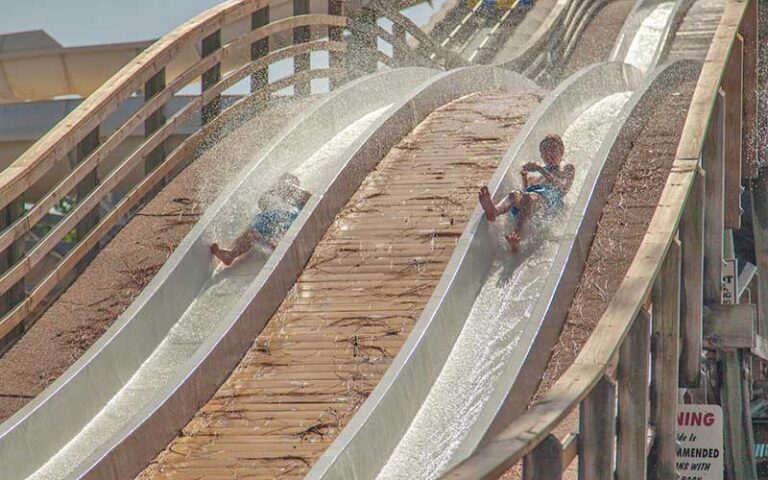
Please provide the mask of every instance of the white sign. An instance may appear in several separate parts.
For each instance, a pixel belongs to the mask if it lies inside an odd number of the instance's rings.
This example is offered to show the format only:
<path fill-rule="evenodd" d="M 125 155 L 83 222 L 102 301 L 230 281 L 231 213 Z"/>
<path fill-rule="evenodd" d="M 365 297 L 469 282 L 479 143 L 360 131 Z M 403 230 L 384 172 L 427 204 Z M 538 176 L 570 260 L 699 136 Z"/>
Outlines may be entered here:
<path fill-rule="evenodd" d="M 724 476 L 723 445 L 723 416 L 721 407 L 716 405 L 678 405 L 677 432 L 677 456 L 676 463 L 678 475 L 678 480 L 722 480 Z"/>
<path fill-rule="evenodd" d="M 736 298 L 738 285 L 737 287 L 737 264 L 735 259 L 725 259 L 722 268 L 722 277 L 721 300 L 721 304 L 734 304 L 738 303 L 738 299 Z"/>

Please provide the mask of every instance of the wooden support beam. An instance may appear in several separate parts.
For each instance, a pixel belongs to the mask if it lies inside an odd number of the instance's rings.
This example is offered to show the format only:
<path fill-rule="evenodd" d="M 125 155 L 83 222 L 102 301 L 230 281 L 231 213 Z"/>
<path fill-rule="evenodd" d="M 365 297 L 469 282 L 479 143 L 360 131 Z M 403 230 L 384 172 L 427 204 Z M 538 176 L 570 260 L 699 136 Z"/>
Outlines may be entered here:
<path fill-rule="evenodd" d="M 528 455 L 523 459 L 523 480 L 561 480 L 563 471 L 562 466 L 563 449 L 559 440 L 551 433 Z"/>
<path fill-rule="evenodd" d="M 251 60 L 255 61 L 268 55 L 270 48 L 270 37 L 268 36 L 251 43 Z M 269 24 L 270 18 L 270 8 L 268 5 L 251 13 L 251 29 L 256 30 Z M 268 72 L 268 67 L 264 67 L 254 72 L 251 76 L 251 93 L 256 92 L 267 87 L 269 81 Z"/>
<path fill-rule="evenodd" d="M 768 169 L 762 168 L 759 172 L 758 176 L 750 182 L 751 206 L 754 245 L 758 276 L 757 291 L 753 293 L 757 296 L 758 314 L 757 330 L 760 335 L 768 336 Z"/>
<path fill-rule="evenodd" d="M 741 220 L 742 143 L 742 117 L 743 105 L 742 101 L 743 91 L 742 73 L 743 61 L 743 46 L 741 36 L 737 34 L 730 53 L 728 63 L 724 73 L 722 87 L 726 93 L 725 112 L 724 203 L 724 222 L 725 228 L 737 230 L 741 227 Z"/>
<path fill-rule="evenodd" d="M 308 53 L 298 55 L 294 57 L 294 74 L 298 74 L 311 70 L 311 55 Z M 311 36 L 310 26 L 301 26 L 293 29 L 293 41 L 294 45 L 310 42 Z M 310 4 L 309 0 L 293 0 L 293 10 L 294 16 L 305 15 L 310 13 Z M 311 93 L 311 81 L 303 81 L 295 83 L 295 94 L 305 96 Z"/>
<path fill-rule="evenodd" d="M 201 114 L 201 120 L 203 124 L 207 124 L 219 115 L 221 111 L 221 95 L 216 95 L 212 100 L 202 107 Z M 216 31 L 202 39 L 201 54 L 203 58 L 212 54 L 221 48 L 221 29 Z M 221 63 L 217 62 L 214 66 L 202 74 L 202 93 L 217 84 L 221 78 Z"/>
<path fill-rule="evenodd" d="M 738 276 L 738 288 L 737 297 L 740 298 L 745 292 L 753 281 L 757 273 L 757 267 L 750 262 L 746 261 L 744 266 L 741 272 Z"/>
<path fill-rule="evenodd" d="M 9 247 L 4 250 L 0 251 L 0 276 L 7 271 L 19 261 L 24 255 L 24 248 L 23 237 L 13 242 Z M 13 307 L 23 300 L 25 294 L 24 283 L 23 279 L 19 281 L 6 292 L 0 296 L 0 318 L 13 309 Z M 0 209 L 0 231 L 4 230 L 15 222 L 24 214 L 24 203 L 22 198 L 17 198 L 7 204 L 4 208 Z"/>
<path fill-rule="evenodd" d="M 613 466 L 615 447 L 616 385 L 608 378 L 604 376 L 581 404 L 580 408 L 578 453 L 579 457 L 578 468 L 580 478 L 587 478 L 597 480 L 613 480 Z"/>
<path fill-rule="evenodd" d="M 705 177 L 700 169 L 695 179 L 684 210 L 680 225 L 680 234 L 682 253 L 681 329 L 680 388 L 694 388 L 700 386 L 701 368 L 702 334 L 703 280 L 704 235 Z"/>
<path fill-rule="evenodd" d="M 650 350 L 650 316 L 642 309 L 636 317 L 627 337 L 621 346 L 617 373 L 618 395 L 617 434 L 617 463 L 616 467 L 617 479 L 645 479 L 647 474 L 647 436 L 649 416 L 648 398 Z"/>
<path fill-rule="evenodd" d="M 166 70 L 163 68 L 147 81 L 144 89 L 145 103 L 150 101 L 159 94 L 166 88 Z M 144 172 L 146 176 L 167 158 L 167 142 L 164 140 L 148 154 L 144 161 Z M 167 119 L 165 108 L 165 104 L 147 117 L 144 123 L 144 130 L 145 138 L 149 138 L 165 124 Z M 162 182 L 160 188 L 166 183 Z"/>
<path fill-rule="evenodd" d="M 339 70 L 343 68 L 344 62 L 344 57 L 337 52 L 329 52 L 329 69 Z M 328 14 L 333 15 L 342 16 L 344 13 L 344 2 L 340 0 L 328 0 Z M 341 42 L 343 39 L 343 28 L 339 27 L 331 26 L 328 29 L 328 33 L 329 41 Z M 329 84 L 329 88 L 334 90 L 336 82 L 330 79 Z"/>
<path fill-rule="evenodd" d="M 744 352 L 739 350 L 720 352 L 720 358 L 722 377 L 720 398 L 724 416 L 724 453 L 725 475 L 726 480 L 757 480 L 753 448 L 751 419 L 749 407 L 749 398 L 745 388 Z"/>
<path fill-rule="evenodd" d="M 578 451 L 579 435 L 574 433 L 570 433 L 562 440 L 562 470 L 566 471 L 570 465 L 578 456 Z"/>
<path fill-rule="evenodd" d="M 392 45 L 393 49 L 393 57 L 398 64 L 408 58 L 410 53 L 408 50 L 407 37 L 407 30 L 405 26 L 397 23 L 393 23 L 392 28 L 393 29 L 392 33 L 394 37 L 401 41 Z"/>
<path fill-rule="evenodd" d="M 758 73 L 759 51 L 758 26 L 758 0 L 753 0 L 748 6 L 741 21 L 739 32 L 743 40 L 743 63 L 742 67 L 743 77 L 743 114 L 742 137 L 742 174 L 744 178 L 756 178 L 758 171 L 758 154 L 757 154 L 759 139 L 757 102 L 758 104 Z"/>
<path fill-rule="evenodd" d="M 651 397 L 651 422 L 656 432 L 656 438 L 649 455 L 649 480 L 668 480 L 676 477 L 676 420 L 678 396 L 680 308 L 681 250 L 679 241 L 673 240 L 653 287 L 652 296 L 652 312 L 653 336 L 650 399 Z"/>
<path fill-rule="evenodd" d="M 376 71 L 377 65 L 376 57 L 377 43 L 376 27 L 377 15 L 374 9 L 367 8 L 363 8 L 353 16 L 350 25 L 351 37 L 350 35 L 347 62 L 347 69 L 352 77 L 356 77 Z"/>
<path fill-rule="evenodd" d="M 704 302 L 708 304 L 720 303 L 722 275 L 724 216 L 724 205 L 723 201 L 724 189 L 724 131 L 725 112 L 724 105 L 725 98 L 722 90 L 717 97 L 712 113 L 708 132 L 703 144 L 702 163 L 706 173 L 705 180 L 705 187 L 706 203 L 704 236 L 705 240 L 704 257 L 704 277 L 703 290 Z"/>
<path fill-rule="evenodd" d="M 97 149 L 100 143 L 100 128 L 96 127 L 80 141 L 77 145 L 75 154 L 76 158 L 76 164 L 83 162 L 93 151 Z M 76 235 L 78 242 L 85 238 L 92 229 L 99 223 L 100 217 L 99 205 L 96 205 L 90 212 L 84 215 L 82 219 L 75 228 Z M 99 183 L 98 173 L 97 169 L 93 169 L 90 173 L 85 176 L 83 180 L 79 182 L 76 188 L 77 198 L 79 202 L 86 198 L 90 192 L 96 188 Z M 88 266 L 98 252 L 99 246 L 97 244 L 77 265 L 76 270 L 79 274 Z"/>
<path fill-rule="evenodd" d="M 714 304 L 706 306 L 703 317 L 703 335 L 706 347 L 712 349 L 725 349 L 729 350 L 742 348 L 747 349 L 753 349 L 755 336 L 754 325 L 756 317 L 756 309 L 754 304 L 738 304 L 726 305 Z"/>

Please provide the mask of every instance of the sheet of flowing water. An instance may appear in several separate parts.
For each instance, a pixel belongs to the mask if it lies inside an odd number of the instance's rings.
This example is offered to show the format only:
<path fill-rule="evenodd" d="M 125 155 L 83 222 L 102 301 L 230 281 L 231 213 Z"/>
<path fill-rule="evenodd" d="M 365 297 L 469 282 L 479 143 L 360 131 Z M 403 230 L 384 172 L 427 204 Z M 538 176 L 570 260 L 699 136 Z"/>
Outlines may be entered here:
<path fill-rule="evenodd" d="M 377 478 L 381 480 L 402 479 L 434 479 L 447 466 L 486 406 L 510 357 L 518 345 L 521 334 L 547 279 L 553 273 L 553 261 L 557 253 L 565 218 L 559 218 L 548 227 L 540 227 L 533 242 L 524 243 L 521 252 L 522 261 L 515 265 L 511 265 L 509 252 L 499 252 L 464 326 L 440 374 L 412 423 Z M 585 185 L 587 174 L 606 133 L 632 93 L 626 92 L 608 96 L 585 111 L 565 132 L 566 162 L 573 162 L 577 168 L 573 187 L 566 197 L 566 212 L 571 208 Z M 498 228 L 499 238 L 503 231 Z"/>
<path fill-rule="evenodd" d="M 221 268 L 216 271 L 209 282 L 149 358 L 143 364 L 128 382 L 101 411 L 78 435 L 36 472 L 30 476 L 30 480 L 49 480 L 62 478 L 104 441 L 114 434 L 145 406 L 176 373 L 216 328 L 220 320 L 227 318 L 227 311 L 238 304 L 238 300 L 260 271 L 267 258 L 267 252 L 258 252 L 231 268 Z M 385 106 L 368 114 L 341 131 L 305 161 L 277 162 L 273 165 L 259 165 L 259 175 L 249 176 L 258 184 L 242 186 L 247 190 L 255 192 L 267 190 L 274 180 L 288 168 L 301 179 L 303 187 L 310 191 L 316 191 L 329 182 L 333 175 L 338 171 L 340 156 L 389 106 Z M 236 224 L 243 225 L 242 219 L 229 218 L 217 225 L 219 229 Z M 243 205 L 232 212 L 254 211 L 254 205 Z M 240 195 L 240 199 L 257 198 L 249 195 Z"/>
<path fill-rule="evenodd" d="M 645 74 L 651 66 L 665 27 L 669 18 L 673 13 L 675 2 L 664 2 L 655 7 L 642 22 L 635 35 L 625 57 L 624 62 L 635 66 Z"/>

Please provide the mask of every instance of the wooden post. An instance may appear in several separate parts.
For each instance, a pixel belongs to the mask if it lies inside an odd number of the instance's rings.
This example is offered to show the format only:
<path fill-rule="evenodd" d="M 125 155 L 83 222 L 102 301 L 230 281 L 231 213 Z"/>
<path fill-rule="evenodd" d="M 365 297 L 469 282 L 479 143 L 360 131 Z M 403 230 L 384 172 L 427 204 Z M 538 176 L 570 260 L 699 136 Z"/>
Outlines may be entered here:
<path fill-rule="evenodd" d="M 692 190 L 688 197 L 680 225 L 680 233 L 682 253 L 681 343 L 680 372 L 679 388 L 695 388 L 700 386 L 701 372 L 702 338 L 703 276 L 703 264 L 705 185 L 704 174 L 699 170 L 693 182 Z"/>
<path fill-rule="evenodd" d="M 563 450 L 560 441 L 551 433 L 528 455 L 524 458 L 523 465 L 523 480 L 560 480 L 562 477 L 562 460 Z"/>
<path fill-rule="evenodd" d="M 251 93 L 255 92 L 267 87 L 269 81 L 268 76 L 268 68 L 266 67 L 255 71 L 251 76 Z M 255 61 L 265 56 L 269 53 L 270 45 L 270 38 L 268 37 L 256 41 L 251 44 L 251 60 Z M 251 29 L 255 30 L 269 24 L 270 8 L 267 6 L 253 12 L 251 16 Z"/>
<path fill-rule="evenodd" d="M 397 65 L 405 65 L 406 60 L 409 52 L 404 50 L 407 46 L 407 31 L 405 26 L 397 23 L 393 23 L 393 36 L 401 40 L 401 45 L 393 45 L 393 58 Z"/>
<path fill-rule="evenodd" d="M 311 55 L 309 53 L 294 56 L 294 74 L 309 71 L 311 67 Z M 293 40 L 294 44 L 301 44 L 310 41 L 310 26 L 302 26 L 300 27 L 295 27 L 293 31 Z M 310 4 L 309 0 L 293 0 L 293 8 L 294 16 L 309 14 L 310 8 Z M 309 95 L 311 92 L 311 83 L 307 81 L 295 83 L 295 93 L 298 95 Z"/>
<path fill-rule="evenodd" d="M 614 461 L 616 424 L 615 420 L 616 412 L 616 386 L 608 377 L 603 377 L 585 400 L 581 404 L 580 408 L 578 453 L 579 459 L 578 464 L 579 478 L 599 480 L 613 480 L 613 465 Z"/>
<path fill-rule="evenodd" d="M 146 103 L 166 88 L 166 80 L 165 69 L 163 68 L 149 80 L 145 84 L 144 93 Z M 166 141 L 164 141 L 146 156 L 144 164 L 144 174 L 148 174 L 164 161 L 167 155 L 167 150 Z M 159 129 L 166 123 L 166 119 L 165 104 L 145 119 L 144 128 L 145 138 L 150 136 Z M 159 189 L 165 184 L 165 180 L 158 185 Z"/>
<path fill-rule="evenodd" d="M 88 134 L 77 144 L 76 151 L 76 164 L 80 163 L 98 147 L 100 142 L 100 128 L 97 127 Z M 98 224 L 100 217 L 100 207 L 97 205 L 92 211 L 85 215 L 81 221 L 77 224 L 75 230 L 78 241 L 84 238 L 91 229 Z M 78 202 L 85 198 L 99 183 L 98 173 L 95 167 L 76 187 Z M 93 259 L 99 249 L 97 245 L 94 249 L 85 256 L 78 264 L 76 268 L 78 274 L 82 272 Z"/>
<path fill-rule="evenodd" d="M 705 190 L 706 199 L 705 222 L 704 278 L 703 293 L 705 303 L 720 303 L 722 266 L 724 211 L 723 197 L 724 193 L 724 116 L 724 93 L 721 91 L 716 100 L 712 113 L 711 121 L 708 132 L 703 144 L 702 163 L 706 173 Z"/>
<path fill-rule="evenodd" d="M 14 242 L 4 251 L 0 251 L 0 275 L 8 270 L 24 257 L 24 245 L 23 238 Z M 7 292 L 0 294 L 0 318 L 12 310 L 15 305 L 22 301 L 25 295 L 24 281 L 22 280 L 12 287 Z M 14 223 L 24 214 L 24 203 L 21 197 L 12 201 L 4 208 L 0 209 L 0 232 L 3 231 Z"/>
<path fill-rule="evenodd" d="M 650 349 L 650 316 L 642 309 L 636 317 L 632 327 L 620 350 L 617 373 L 618 389 L 617 447 L 617 479 L 645 479 L 647 474 L 647 435 L 649 415 L 648 400 Z"/>
<path fill-rule="evenodd" d="M 221 48 L 221 30 L 217 30 L 206 37 L 202 40 L 202 57 L 205 58 Z M 221 96 L 218 95 L 207 104 L 202 107 L 201 116 L 201 120 L 203 124 L 208 123 L 218 116 L 221 110 Z M 214 66 L 202 74 L 202 92 L 204 92 L 217 83 L 221 78 L 221 63 L 217 62 Z"/>
<path fill-rule="evenodd" d="M 722 87 L 726 93 L 725 102 L 725 130 L 724 137 L 725 143 L 724 186 L 724 228 L 738 229 L 741 227 L 741 221 L 742 139 L 742 113 L 743 109 L 742 98 L 742 83 L 743 47 L 741 35 L 737 35 L 733 44 L 723 78 Z"/>
<path fill-rule="evenodd" d="M 758 94 L 758 64 L 759 52 L 758 29 L 758 0 L 751 0 L 742 19 L 739 30 L 743 40 L 743 63 L 742 67 L 743 75 L 743 118 L 742 141 L 742 160 L 743 164 L 742 173 L 745 178 L 755 178 L 758 173 L 758 164 L 757 147 L 759 142 L 758 129 L 758 114 L 757 110 Z"/>
<path fill-rule="evenodd" d="M 723 408 L 724 424 L 724 451 L 725 479 L 730 480 L 757 480 L 756 469 L 753 448 L 754 443 L 753 439 L 750 408 L 749 380 L 745 374 L 747 370 L 744 362 L 750 350 L 746 349 L 739 350 L 731 349 L 718 352 L 720 370 L 722 374 L 720 388 L 720 402 Z M 731 259 L 735 256 L 732 230 L 726 230 L 725 255 Z M 721 320 L 721 324 L 729 320 Z"/>
<path fill-rule="evenodd" d="M 734 351 L 724 351 L 720 353 L 722 378 L 720 401 L 723 406 L 724 420 L 724 449 L 725 479 L 730 480 L 757 480 L 753 448 L 751 418 L 749 407 L 749 396 L 744 393 L 744 351 L 739 349 Z"/>
<path fill-rule="evenodd" d="M 652 297 L 652 313 L 653 335 L 650 395 L 651 402 L 651 422 L 655 428 L 656 436 L 649 455 L 649 478 L 655 480 L 667 480 L 676 478 L 676 420 L 678 396 L 680 301 L 681 250 L 679 241 L 674 240 L 667 254 L 661 269 L 654 283 Z"/>
<path fill-rule="evenodd" d="M 341 70 L 344 63 L 344 57 L 338 52 L 329 52 L 329 67 L 334 70 Z M 328 13 L 331 15 L 340 16 L 344 15 L 343 8 L 344 3 L 340 0 L 329 0 L 328 5 Z M 343 38 L 343 28 L 339 27 L 328 27 L 328 36 L 330 41 L 335 41 L 340 42 Z M 336 87 L 334 79 L 329 79 L 329 87 L 332 91 Z"/>
<path fill-rule="evenodd" d="M 357 13 L 353 17 L 350 25 L 351 35 L 349 42 L 347 56 L 347 69 L 351 77 L 357 77 L 365 74 L 374 72 L 377 67 L 377 62 L 375 54 L 377 47 L 376 22 L 377 14 L 373 9 L 367 8 L 363 8 Z"/>
<path fill-rule="evenodd" d="M 758 312 L 757 333 L 763 336 L 768 336 L 768 169 L 762 168 L 755 179 L 750 182 L 752 224 L 753 228 L 754 244 L 757 267 L 757 289 L 755 293 L 757 297 Z"/>

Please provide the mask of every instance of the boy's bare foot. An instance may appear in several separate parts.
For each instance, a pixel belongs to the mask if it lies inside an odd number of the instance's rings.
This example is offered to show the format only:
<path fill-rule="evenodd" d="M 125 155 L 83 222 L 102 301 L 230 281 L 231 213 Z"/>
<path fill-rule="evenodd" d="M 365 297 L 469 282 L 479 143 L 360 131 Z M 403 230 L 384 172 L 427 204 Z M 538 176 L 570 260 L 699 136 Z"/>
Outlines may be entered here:
<path fill-rule="evenodd" d="M 479 195 L 479 201 L 485 212 L 486 217 L 490 222 L 494 222 L 497 216 L 496 208 L 493 202 L 489 191 L 487 186 L 483 186 L 480 190 Z"/>
<path fill-rule="evenodd" d="M 512 252 L 518 252 L 521 240 L 521 239 L 517 233 L 512 233 L 507 235 L 506 234 L 505 238 L 509 244 Z"/>
<path fill-rule="evenodd" d="M 213 243 L 210 247 L 212 254 L 216 257 L 223 263 L 229 267 L 234 259 L 231 255 L 229 251 L 221 249 L 217 243 Z"/>

